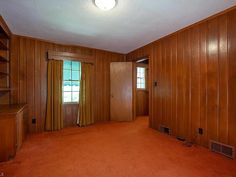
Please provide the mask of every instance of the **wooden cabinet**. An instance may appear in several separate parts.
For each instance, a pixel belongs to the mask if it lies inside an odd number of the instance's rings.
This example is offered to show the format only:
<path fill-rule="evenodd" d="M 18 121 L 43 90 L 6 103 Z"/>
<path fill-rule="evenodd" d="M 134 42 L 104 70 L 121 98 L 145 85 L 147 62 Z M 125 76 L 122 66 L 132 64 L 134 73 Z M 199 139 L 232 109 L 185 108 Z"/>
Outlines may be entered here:
<path fill-rule="evenodd" d="M 16 152 L 21 146 L 23 141 L 26 134 L 25 118 L 24 114 L 26 106 L 21 104 L 19 105 L 11 105 L 11 93 L 9 68 L 10 66 L 10 48 L 11 32 L 8 27 L 1 15 L 0 16 L 0 161 L 6 161 L 15 156 Z"/>
<path fill-rule="evenodd" d="M 22 143 L 26 136 L 27 128 L 26 130 L 27 125 L 24 123 L 28 122 L 24 119 L 26 119 L 25 113 L 27 113 L 26 109 L 26 105 L 1 105 L 0 108 L 0 161 L 6 161 L 14 157 L 16 153 L 16 151 L 20 149 Z"/>

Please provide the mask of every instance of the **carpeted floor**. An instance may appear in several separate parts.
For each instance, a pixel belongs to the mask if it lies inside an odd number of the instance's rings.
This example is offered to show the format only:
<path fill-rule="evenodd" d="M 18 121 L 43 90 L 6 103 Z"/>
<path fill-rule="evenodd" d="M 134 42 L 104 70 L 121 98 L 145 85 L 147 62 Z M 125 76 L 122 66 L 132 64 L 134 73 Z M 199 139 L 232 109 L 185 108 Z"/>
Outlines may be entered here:
<path fill-rule="evenodd" d="M 51 133 L 45 133 L 36 135 L 32 135 L 26 140 L 21 149 L 17 154 L 14 160 L 0 164 L 0 175 L 4 173 L 4 177 L 222 177 L 236 177 L 236 162 L 217 154 L 209 152 L 208 149 L 196 146 L 190 148 L 185 146 L 180 142 L 171 137 L 162 134 L 152 129 L 148 128 L 148 118 L 142 117 L 133 122 L 127 123 L 118 123 L 114 122 L 108 123 L 98 124 L 85 128 L 68 128 L 59 132 Z"/>

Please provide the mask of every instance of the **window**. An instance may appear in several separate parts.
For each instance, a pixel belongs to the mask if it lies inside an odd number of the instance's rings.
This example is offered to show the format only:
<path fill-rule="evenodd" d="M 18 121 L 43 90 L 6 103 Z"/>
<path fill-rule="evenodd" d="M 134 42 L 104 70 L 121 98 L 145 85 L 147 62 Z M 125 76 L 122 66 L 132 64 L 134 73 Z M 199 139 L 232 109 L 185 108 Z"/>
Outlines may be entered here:
<path fill-rule="evenodd" d="M 80 84 L 81 76 L 81 63 L 76 61 L 64 61 L 63 66 L 63 102 L 66 103 L 78 103 L 79 101 Z"/>
<path fill-rule="evenodd" d="M 137 88 L 140 89 L 145 89 L 146 88 L 145 79 L 145 68 L 143 67 L 137 67 Z"/>

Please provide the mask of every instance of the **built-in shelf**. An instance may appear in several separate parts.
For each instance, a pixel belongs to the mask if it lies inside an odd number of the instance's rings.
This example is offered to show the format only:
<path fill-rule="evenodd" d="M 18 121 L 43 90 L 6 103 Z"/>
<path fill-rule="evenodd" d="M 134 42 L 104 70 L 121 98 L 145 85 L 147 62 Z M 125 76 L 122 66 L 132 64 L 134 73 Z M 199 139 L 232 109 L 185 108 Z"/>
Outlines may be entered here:
<path fill-rule="evenodd" d="M 0 49 L 3 50 L 8 50 L 8 48 L 6 44 L 0 39 Z"/>
<path fill-rule="evenodd" d="M 10 42 L 11 34 L 12 34 L 0 13 L 0 104 L 11 104 L 11 93 L 10 74 Z M 0 160 L 1 162 L 1 158 L 0 156 Z M 0 106 L 1 108 L 2 106 L 0 105 Z"/>
<path fill-rule="evenodd" d="M 9 61 L 5 58 L 1 56 L 0 57 L 0 62 L 7 62 Z"/>
<path fill-rule="evenodd" d="M 10 88 L 0 88 L 0 92 L 9 92 L 10 90 Z"/>
<path fill-rule="evenodd" d="M 0 72 L 0 76 L 8 76 L 8 73 Z"/>
<path fill-rule="evenodd" d="M 8 33 L 7 35 L 1 27 L 0 28 L 0 36 L 1 38 L 10 39 L 8 35 Z"/>

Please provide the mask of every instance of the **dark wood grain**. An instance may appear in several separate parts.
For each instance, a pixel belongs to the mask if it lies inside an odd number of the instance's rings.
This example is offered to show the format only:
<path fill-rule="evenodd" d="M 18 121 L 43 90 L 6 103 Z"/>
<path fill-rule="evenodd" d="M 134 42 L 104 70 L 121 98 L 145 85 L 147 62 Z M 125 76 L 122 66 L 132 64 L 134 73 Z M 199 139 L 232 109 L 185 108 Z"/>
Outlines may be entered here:
<path fill-rule="evenodd" d="M 0 108 L 0 145 L 1 143 L 0 150 L 0 161 L 5 161 L 9 160 L 13 157 L 15 156 L 17 150 L 19 150 L 25 138 L 26 126 L 26 124 L 24 124 L 24 119 L 27 117 L 24 117 L 24 111 L 26 111 L 27 107 L 26 105 L 22 104 L 18 105 L 1 105 Z"/>
<path fill-rule="evenodd" d="M 228 66 L 228 99 L 229 97 L 228 104 L 228 125 L 228 140 L 229 144 L 234 145 L 236 146 L 236 136 L 235 138 L 236 132 L 236 118 L 235 120 L 236 114 L 236 102 L 235 104 L 236 96 L 236 91 L 235 93 L 236 87 L 236 69 L 235 71 L 236 65 L 236 59 L 235 61 L 236 55 L 236 32 L 235 34 L 236 26 L 236 9 L 228 14 L 228 53 L 229 57 Z"/>
<path fill-rule="evenodd" d="M 172 135 L 176 136 L 180 136 L 188 140 L 205 146 L 209 146 L 209 140 L 216 140 L 236 147 L 236 91 L 236 59 L 236 10 L 235 7 L 190 26 L 177 32 L 162 38 L 127 54 L 127 61 L 134 61 L 145 56 L 150 56 L 150 80 L 152 87 L 150 87 L 150 92 L 152 96 L 150 99 L 150 113 L 150 123 L 151 127 L 158 129 L 161 124 L 171 128 Z M 198 134 L 198 128 L 203 128 L 203 135 Z M 157 88 L 152 85 L 156 80 L 158 84 Z"/>
<path fill-rule="evenodd" d="M 9 93 L 10 84 L 9 65 L 9 49 L 10 47 L 9 42 L 11 35 L 11 33 L 7 25 L 1 15 L 0 16 L 0 93 L 0 104 L 9 104 L 10 102 L 10 91 Z"/>
<path fill-rule="evenodd" d="M 11 42 L 12 46 L 11 51 L 11 88 L 12 86 L 11 95 L 12 95 L 11 99 L 12 103 L 28 103 L 29 107 L 28 112 L 28 120 L 29 132 L 33 133 L 45 131 L 44 130 L 46 108 L 47 86 L 47 51 L 56 51 L 57 54 L 61 52 L 65 54 L 71 53 L 75 53 L 79 56 L 89 56 L 94 64 L 95 68 L 95 95 L 94 99 L 95 105 L 95 121 L 106 121 L 110 120 L 110 68 L 110 62 L 117 61 L 125 61 L 124 55 L 105 51 L 87 48 L 83 47 L 62 45 L 31 38 L 13 35 Z M 67 125 L 74 125 L 73 121 L 69 120 Z M 32 118 L 36 118 L 36 124 L 32 124 Z M 67 109 L 74 109 L 70 107 L 68 104 Z M 76 115 L 71 111 L 72 117 Z M 67 113 L 65 117 L 70 117 Z"/>
<path fill-rule="evenodd" d="M 0 34 L 4 34 L 5 35 L 1 37 L 7 38 L 10 38 L 12 33 L 11 32 L 8 26 L 2 16 L 0 14 Z"/>

